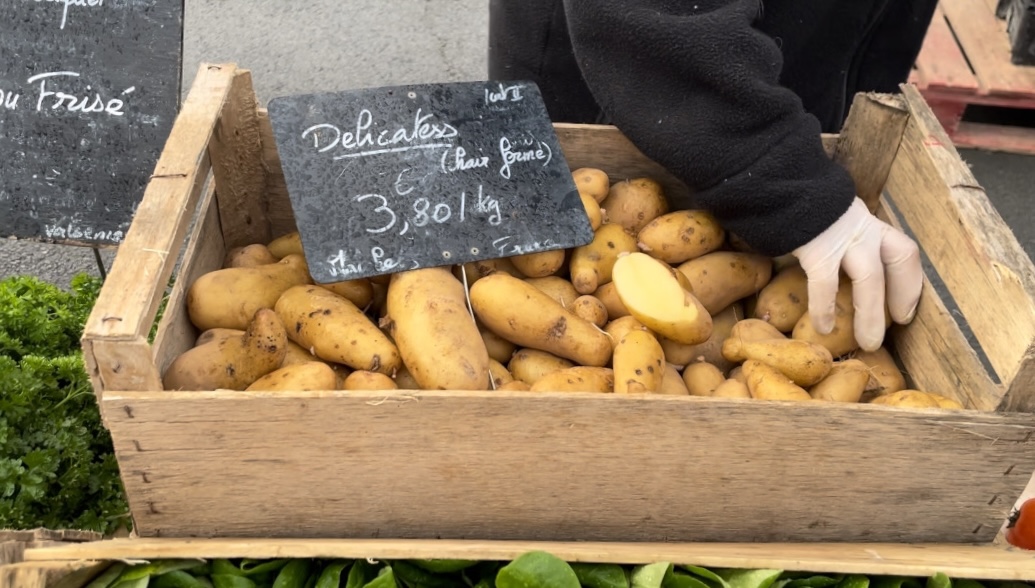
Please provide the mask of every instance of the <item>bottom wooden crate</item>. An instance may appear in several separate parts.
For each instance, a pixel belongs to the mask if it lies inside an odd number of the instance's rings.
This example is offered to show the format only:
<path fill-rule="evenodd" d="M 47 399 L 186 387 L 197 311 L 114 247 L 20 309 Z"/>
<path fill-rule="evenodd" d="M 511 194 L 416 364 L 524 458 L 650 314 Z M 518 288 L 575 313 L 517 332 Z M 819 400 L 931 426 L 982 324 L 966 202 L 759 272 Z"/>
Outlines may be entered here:
<path fill-rule="evenodd" d="M 818 573 L 929 577 L 940 572 L 957 579 L 1035 581 L 1035 552 L 986 545 L 896 544 L 766 544 L 534 542 L 423 540 L 252 539 L 248 540 L 205 539 L 117 539 L 83 544 L 27 550 L 25 568 L 55 569 L 63 565 L 76 565 L 97 572 L 102 565 L 93 562 L 128 561 L 140 562 L 161 559 L 217 559 L 337 558 L 382 560 L 405 559 L 457 559 L 506 561 L 532 550 L 546 551 L 569 562 L 626 564 L 631 565 L 665 562 L 714 568 L 770 569 Z M 78 588 L 82 585 L 66 584 L 70 588 Z M 23 588 L 37 588 L 27 583 Z"/>

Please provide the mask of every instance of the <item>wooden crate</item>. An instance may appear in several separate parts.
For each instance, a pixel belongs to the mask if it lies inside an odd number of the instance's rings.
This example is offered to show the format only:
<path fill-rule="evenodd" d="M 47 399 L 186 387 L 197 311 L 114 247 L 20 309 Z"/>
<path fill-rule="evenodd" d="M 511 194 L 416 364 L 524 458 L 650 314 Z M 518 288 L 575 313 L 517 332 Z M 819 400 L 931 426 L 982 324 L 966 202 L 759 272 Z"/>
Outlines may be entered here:
<path fill-rule="evenodd" d="M 183 291 L 199 275 L 219 267 L 228 248 L 265 240 L 295 229 L 266 113 L 256 105 L 249 72 L 229 65 L 204 65 L 199 73 L 85 330 L 82 346 L 106 425 L 110 428 L 138 534 L 144 537 L 250 537 L 601 541 L 986 543 L 992 541 L 1035 469 L 1035 270 L 914 88 L 905 85 L 901 96 L 859 96 L 842 134 L 826 138 L 830 153 L 855 175 L 860 193 L 886 218 L 909 229 L 923 246 L 928 280 L 913 324 L 893 330 L 894 346 L 916 386 L 954 396 L 973 411 L 903 410 L 871 405 L 798 404 L 704 398 L 448 391 L 247 393 L 162 391 L 160 375 L 173 358 L 191 345 L 197 333 L 187 318 Z M 602 167 L 615 179 L 650 174 L 673 192 L 685 189 L 611 127 L 556 125 L 569 165 Z M 178 261 L 178 276 L 153 346 L 147 338 L 169 277 Z"/>
<path fill-rule="evenodd" d="M 484 542 L 451 540 L 225 539 L 184 540 L 178 539 L 125 539 L 84 544 L 26 550 L 26 566 L 53 567 L 81 562 L 150 561 L 158 559 L 277 559 L 282 558 L 371 559 L 378 560 L 443 558 L 506 561 L 532 550 L 544 550 L 570 562 L 605 563 L 635 565 L 665 562 L 716 568 L 768 569 L 817 573 L 928 577 L 940 572 L 954 579 L 1035 581 L 1035 553 L 983 545 L 822 544 L 714 544 L 545 542 L 495 541 Z M 81 588 L 82 584 L 72 584 L 66 588 Z M 33 584 L 20 588 L 37 588 Z"/>
<path fill-rule="evenodd" d="M 34 529 L 21 531 L 0 531 L 0 588 L 82 588 L 106 567 L 106 563 L 78 558 L 74 561 L 51 559 L 44 561 L 25 562 L 25 553 L 34 550 L 44 550 L 59 546 L 66 546 L 101 540 L 101 535 L 97 533 L 73 530 L 60 530 Z"/>
<path fill-rule="evenodd" d="M 995 16 L 997 0 L 941 0 L 927 34 L 910 79 L 918 88 L 957 146 L 1030 154 L 1035 154 L 1035 128 L 967 121 L 963 120 L 969 108 L 978 105 L 990 107 L 1031 110 L 1035 108 L 1035 67 L 1015 65 L 1011 62 L 1011 46 L 1006 23 Z"/>

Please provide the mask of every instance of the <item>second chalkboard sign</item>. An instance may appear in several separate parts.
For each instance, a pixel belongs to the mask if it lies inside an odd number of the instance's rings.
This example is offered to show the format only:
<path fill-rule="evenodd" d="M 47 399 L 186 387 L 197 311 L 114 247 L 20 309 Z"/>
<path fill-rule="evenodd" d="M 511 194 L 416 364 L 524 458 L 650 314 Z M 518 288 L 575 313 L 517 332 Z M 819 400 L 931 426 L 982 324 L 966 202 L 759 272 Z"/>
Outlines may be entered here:
<path fill-rule="evenodd" d="M 275 98 L 268 108 L 292 206 L 312 277 L 318 283 L 328 283 L 424 267 L 442 266 L 583 245 L 591 241 L 594 235 L 537 86 L 530 82 L 471 82 L 404 86 Z"/>

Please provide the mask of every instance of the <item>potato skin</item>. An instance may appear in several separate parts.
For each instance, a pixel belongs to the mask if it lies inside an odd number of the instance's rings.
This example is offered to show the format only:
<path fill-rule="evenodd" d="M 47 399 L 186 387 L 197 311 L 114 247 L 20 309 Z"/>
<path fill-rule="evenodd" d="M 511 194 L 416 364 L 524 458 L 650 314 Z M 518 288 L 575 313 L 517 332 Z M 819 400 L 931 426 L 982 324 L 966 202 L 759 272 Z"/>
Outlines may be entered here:
<path fill-rule="evenodd" d="M 367 370 L 358 370 L 351 373 L 344 381 L 342 389 L 347 390 L 367 390 L 371 391 L 386 390 L 396 390 L 398 387 L 395 381 L 387 375 L 379 372 L 374 372 Z"/>
<path fill-rule="evenodd" d="M 869 403 L 879 405 L 884 405 L 902 408 L 941 408 L 939 401 L 929 394 L 921 391 L 910 389 L 906 389 L 876 397 Z"/>
<path fill-rule="evenodd" d="M 783 333 L 790 333 L 802 316 L 808 312 L 808 294 L 807 277 L 803 269 L 798 265 L 792 265 L 778 272 L 775 276 L 758 294 L 758 299 L 754 309 L 753 316 L 767 322 Z"/>
<path fill-rule="evenodd" d="M 550 276 L 557 272 L 564 264 L 566 260 L 566 251 L 563 249 L 554 249 L 556 250 L 543 251 L 510 257 L 509 259 L 518 270 L 524 275 L 531 278 L 538 278 Z"/>
<path fill-rule="evenodd" d="M 833 359 L 827 349 L 814 343 L 783 338 L 778 339 L 746 340 L 732 336 L 724 342 L 722 351 L 725 358 L 733 362 L 741 362 L 747 360 L 757 360 L 778 370 L 799 386 L 808 387 L 820 382 L 831 370 Z"/>
<path fill-rule="evenodd" d="M 272 255 L 281 260 L 289 255 L 294 254 L 305 256 L 299 232 L 295 231 L 273 239 L 266 247 Z"/>
<path fill-rule="evenodd" d="M 531 284 L 503 273 L 499 273 L 482 278 L 470 288 L 470 302 L 477 317 L 489 328 L 502 337 L 520 346 L 542 350 L 585 366 L 604 367 L 611 358 L 612 350 L 610 341 L 605 333 L 592 324 L 564 308 L 552 298 Z"/>
<path fill-rule="evenodd" d="M 711 396 L 717 398 L 751 398 L 751 394 L 746 384 L 738 379 L 730 378 L 725 381 L 715 388 Z"/>
<path fill-rule="evenodd" d="M 261 244 L 254 244 L 239 248 L 229 252 L 224 263 L 224 268 L 237 267 L 254 267 L 276 263 L 280 260 L 273 255 L 265 245 Z"/>
<path fill-rule="evenodd" d="M 600 367 L 573 366 L 547 374 L 531 385 L 530 392 L 576 392 L 609 393 L 614 392 L 614 374 L 612 369 Z"/>
<path fill-rule="evenodd" d="M 521 349 L 514 353 L 507 366 L 508 370 L 514 378 L 531 386 L 540 379 L 554 372 L 574 367 L 574 363 L 566 359 L 561 358 L 547 352 L 534 349 Z"/>
<path fill-rule="evenodd" d="M 866 391 L 878 394 L 886 394 L 906 389 L 907 385 L 904 375 L 898 367 L 890 353 L 885 347 L 880 347 L 876 351 L 870 352 L 859 350 L 852 354 L 853 358 L 864 362 L 869 368 L 870 377 L 866 387 Z"/>
<path fill-rule="evenodd" d="M 490 382 L 489 389 L 498 389 L 502 386 L 510 382 L 514 381 L 514 377 L 504 365 L 497 361 L 490 359 L 489 364 Z"/>
<path fill-rule="evenodd" d="M 663 351 L 655 336 L 651 332 L 642 330 L 631 330 L 622 338 L 614 349 L 613 367 L 615 383 L 614 390 L 615 394 L 646 393 L 655 393 L 661 390 L 666 365 Z"/>
<path fill-rule="evenodd" d="M 716 251 L 680 264 L 677 268 L 685 274 L 693 286 L 694 295 L 710 313 L 718 312 L 735 302 L 758 292 L 770 282 L 772 267 L 772 258 L 756 254 L 724 251 Z"/>
<path fill-rule="evenodd" d="M 756 399 L 765 400 L 798 401 L 809 401 L 813 400 L 806 390 L 798 386 L 777 369 L 756 360 L 748 359 L 742 366 L 747 385 L 752 397 Z"/>
<path fill-rule="evenodd" d="M 479 332 L 491 360 L 494 360 L 504 365 L 508 363 L 517 349 L 516 345 L 494 333 L 479 322 Z"/>
<path fill-rule="evenodd" d="M 570 262 L 571 283 L 580 294 L 592 294 L 602 285 L 611 281 L 612 269 L 620 253 L 626 252 L 630 253 L 638 251 L 634 235 L 618 224 L 607 223 L 601 226 L 594 234 L 594 238 L 589 244 L 574 248 Z"/>
<path fill-rule="evenodd" d="M 554 276 L 539 278 L 528 278 L 524 280 L 550 296 L 564 308 L 570 308 L 574 302 L 580 295 L 571 283 L 571 282 L 563 278 Z"/>
<path fill-rule="evenodd" d="M 262 308 L 255 313 L 243 335 L 229 335 L 189 349 L 174 359 L 163 375 L 163 385 L 166 390 L 182 390 L 201 391 L 221 389 L 244 390 L 255 381 L 280 367 L 287 353 L 287 336 L 284 325 L 272 309 Z"/>
<path fill-rule="evenodd" d="M 608 282 L 597 289 L 592 295 L 603 303 L 607 311 L 609 319 L 613 320 L 619 318 L 631 315 L 618 295 L 617 290 L 613 282 Z"/>
<path fill-rule="evenodd" d="M 357 370 L 369 370 L 391 375 L 403 364 L 397 347 L 363 312 L 347 299 L 316 285 L 303 285 L 289 288 L 276 303 L 276 311 L 286 327 L 290 339 L 323 360 L 343 364 Z"/>
<path fill-rule="evenodd" d="M 695 361 L 706 361 L 716 366 L 723 372 L 727 372 L 734 367 L 734 363 L 727 360 L 722 356 L 721 350 L 723 342 L 730 334 L 734 327 L 743 316 L 743 311 L 739 303 L 735 303 L 712 317 L 712 332 L 709 338 L 705 342 L 695 345 L 685 345 L 659 336 L 659 340 L 665 352 L 667 361 L 676 365 L 685 366 Z"/>
<path fill-rule="evenodd" d="M 699 396 L 713 396 L 715 391 L 726 379 L 722 372 L 715 366 L 706 362 L 694 362 L 686 366 L 683 371 L 682 377 L 686 387 L 690 395 Z"/>
<path fill-rule="evenodd" d="M 580 195 L 585 195 L 591 197 L 595 202 L 600 203 L 607 197 L 610 187 L 610 179 L 605 171 L 595 168 L 584 167 L 572 171 L 572 178 Z"/>
<path fill-rule="evenodd" d="M 392 334 L 404 364 L 423 390 L 486 390 L 489 382 L 489 357 L 486 345 L 466 304 L 466 295 L 463 285 L 446 268 L 424 268 L 394 274 L 389 286 L 387 303 L 388 313 L 392 321 Z"/>
<path fill-rule="evenodd" d="M 530 386 L 526 382 L 519 380 L 514 380 L 503 385 L 496 389 L 499 391 L 530 391 Z"/>
<path fill-rule="evenodd" d="M 347 299 L 359 308 L 364 309 L 370 305 L 374 298 L 374 290 L 373 285 L 369 279 L 361 278 L 360 279 L 350 280 L 325 284 L 321 284 L 322 287 Z"/>
<path fill-rule="evenodd" d="M 679 210 L 662 215 L 649 222 L 638 232 L 638 246 L 640 250 L 655 258 L 670 264 L 679 264 L 719 249 L 724 244 L 725 232 L 713 215 L 705 210 Z"/>
<path fill-rule="evenodd" d="M 634 234 L 638 233 L 646 224 L 669 211 L 669 205 L 660 183 L 650 178 L 643 177 L 616 182 L 611 186 L 607 196 L 601 203 L 601 208 L 605 210 L 610 223 L 619 224 Z"/>
<path fill-rule="evenodd" d="M 273 264 L 251 267 L 226 268 L 207 273 L 199 277 L 188 289 L 186 302 L 190 321 L 201 331 L 219 327 L 245 330 L 257 310 L 264 308 L 273 308 L 282 293 L 293 286 L 311 283 L 307 265 L 301 256 L 292 254 Z"/>
<path fill-rule="evenodd" d="M 337 375 L 331 367 L 325 363 L 318 361 L 290 364 L 274 371 L 260 378 L 247 387 L 246 391 L 293 391 L 334 390 L 337 386 Z"/>
<path fill-rule="evenodd" d="M 813 399 L 839 402 L 859 403 L 870 377 L 868 365 L 859 360 L 853 359 L 836 362 L 827 376 L 808 390 Z"/>
<path fill-rule="evenodd" d="M 603 327 L 607 324 L 608 318 L 607 309 L 601 301 L 592 295 L 582 295 L 574 301 L 571 309 L 575 314 L 599 327 Z"/>
<path fill-rule="evenodd" d="M 670 363 L 666 363 L 664 374 L 661 387 L 658 394 L 685 396 L 690 394 L 677 366 Z"/>
<path fill-rule="evenodd" d="M 612 347 L 617 346 L 618 342 L 631 330 L 648 330 L 645 326 L 632 316 L 624 316 L 611 321 L 605 325 L 604 330 L 610 336 L 612 343 Z"/>
<path fill-rule="evenodd" d="M 590 223 L 591 228 L 595 231 L 603 224 L 603 212 L 598 202 L 593 197 L 580 193 L 580 198 Z"/>

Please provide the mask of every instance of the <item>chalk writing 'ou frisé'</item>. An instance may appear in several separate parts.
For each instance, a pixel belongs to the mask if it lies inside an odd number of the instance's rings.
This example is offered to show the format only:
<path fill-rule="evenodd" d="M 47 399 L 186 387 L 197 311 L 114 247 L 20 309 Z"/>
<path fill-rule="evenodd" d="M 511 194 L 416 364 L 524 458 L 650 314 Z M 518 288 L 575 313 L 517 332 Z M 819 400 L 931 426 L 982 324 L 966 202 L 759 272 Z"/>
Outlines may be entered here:
<path fill-rule="evenodd" d="M 5 90 L 0 87 L 0 109 L 15 110 L 17 107 L 20 95 L 10 90 Z"/>
<path fill-rule="evenodd" d="M 39 112 L 49 107 L 50 110 L 63 110 L 68 112 L 101 113 L 111 116 L 123 116 L 125 103 L 121 98 L 105 98 L 100 92 L 93 90 L 92 85 L 86 85 L 84 95 L 62 90 L 61 82 L 80 77 L 79 72 L 67 71 L 55 71 L 37 74 L 28 78 L 27 83 L 31 85 L 38 83 L 35 110 Z M 136 90 L 134 85 L 122 91 L 119 95 L 123 97 L 131 94 Z"/>
<path fill-rule="evenodd" d="M 39 2 L 62 4 L 63 7 L 60 24 L 60 29 L 64 29 L 68 20 L 69 12 L 69 8 L 73 6 L 77 7 L 96 8 L 103 7 L 104 0 L 35 0 L 38 4 Z"/>
<path fill-rule="evenodd" d="M 372 130 L 374 124 L 373 115 L 369 109 L 362 109 L 358 115 L 354 130 L 344 131 L 335 125 L 328 123 L 321 123 L 310 127 L 303 131 L 301 136 L 305 140 L 312 139 L 314 148 L 322 153 L 338 148 L 348 152 L 334 156 L 335 160 L 419 149 L 426 149 L 452 147 L 451 143 L 442 141 L 454 138 L 458 135 L 457 129 L 449 124 L 435 120 L 435 114 L 424 114 L 421 109 L 417 109 L 412 126 L 378 131 Z M 324 130 L 329 137 L 325 144 L 321 145 L 321 141 Z"/>

